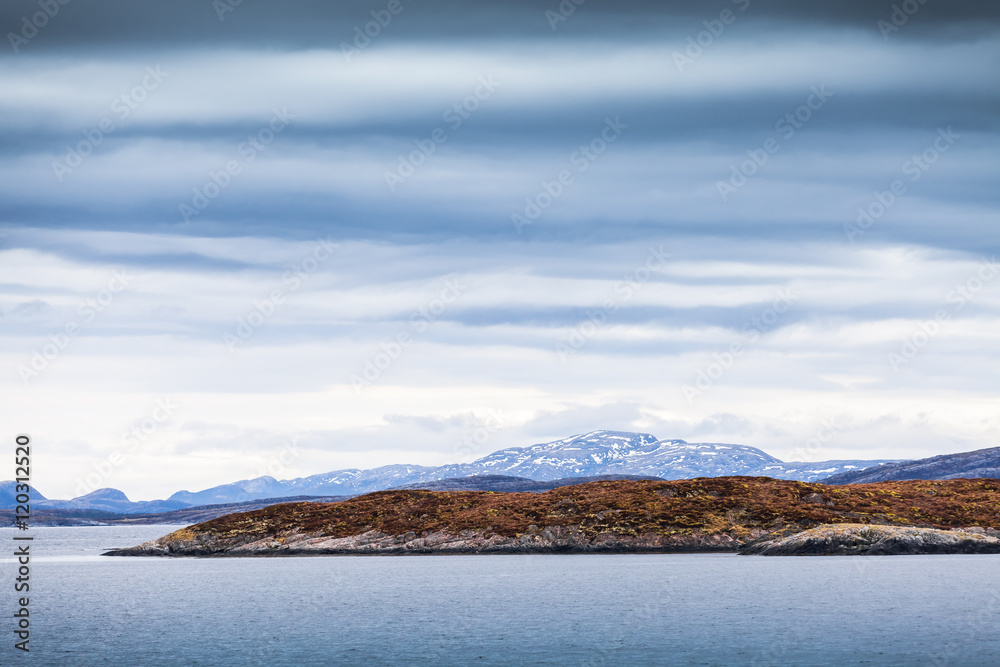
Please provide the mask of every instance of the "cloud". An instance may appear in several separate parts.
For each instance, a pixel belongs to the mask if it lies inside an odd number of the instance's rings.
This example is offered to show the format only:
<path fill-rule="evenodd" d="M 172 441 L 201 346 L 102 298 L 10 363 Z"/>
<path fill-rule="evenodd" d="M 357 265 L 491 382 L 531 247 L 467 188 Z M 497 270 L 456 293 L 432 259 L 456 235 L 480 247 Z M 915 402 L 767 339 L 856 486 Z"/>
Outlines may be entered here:
<path fill-rule="evenodd" d="M 599 405 L 573 405 L 554 411 L 542 411 L 522 427 L 526 435 L 544 438 L 555 439 L 577 435 L 595 430 L 617 430 L 630 431 L 635 429 L 635 425 L 642 415 L 640 405 L 624 402 Z"/>
<path fill-rule="evenodd" d="M 692 430 L 692 434 L 702 437 L 718 434 L 724 434 L 731 437 L 736 436 L 743 438 L 754 436 L 756 430 L 748 419 L 727 413 L 720 413 L 712 415 L 698 423 Z"/>
<path fill-rule="evenodd" d="M 386 414 L 383 418 L 387 424 L 414 428 L 435 433 L 442 433 L 448 428 L 467 428 L 479 426 L 482 422 L 473 412 L 460 415 L 455 415 L 445 418 L 431 415 L 429 416 L 394 414 Z"/>
<path fill-rule="evenodd" d="M 401 41 L 429 42 L 463 40 L 545 38 L 558 40 L 578 36 L 600 39 L 665 32 L 672 36 L 705 29 L 701 21 L 715 19 L 723 9 L 746 7 L 745 21 L 768 25 L 776 23 L 798 26 L 802 31 L 822 26 L 854 27 L 876 31 L 878 19 L 891 20 L 892 5 L 855 0 L 835 3 L 798 3 L 779 0 L 740 1 L 711 7 L 695 0 L 674 0 L 670 2 L 591 0 L 554 29 L 545 11 L 558 11 L 558 2 L 542 4 L 520 0 L 473 6 L 453 0 L 417 3 L 405 1 L 402 10 L 377 33 L 376 45 Z M 354 1 L 333 5 L 317 0 L 295 0 L 278 5 L 226 4 L 232 11 L 194 0 L 180 0 L 167 7 L 151 2 L 100 0 L 82 6 L 64 5 L 27 48 L 59 51 L 82 50 L 112 50 L 133 51 L 182 44 L 193 48 L 207 44 L 262 44 L 275 49 L 328 48 L 353 39 L 358 28 L 373 20 L 371 13 L 386 6 Z M 964 39 L 994 29 L 998 20 L 997 6 L 985 1 L 963 0 L 946 3 L 924 3 L 895 37 L 902 39 Z M 8 4 L 6 31 L 20 28 L 20 17 L 33 15 L 39 9 L 33 0 L 14 0 Z"/>
<path fill-rule="evenodd" d="M 29 301 L 23 302 L 16 305 L 9 311 L 9 316 L 15 318 L 24 318 L 28 319 L 35 318 L 51 310 L 51 306 L 46 301 L 39 299 L 35 299 Z"/>
<path fill-rule="evenodd" d="M 122 473 L 121 486 L 139 498 L 252 476 L 293 436 L 303 443 L 293 474 L 403 462 L 436 465 L 472 455 L 463 443 L 502 411 L 505 427 L 491 430 L 477 454 L 608 427 L 669 437 L 738 440 L 776 453 L 799 450 L 831 415 L 847 424 L 823 455 L 905 457 L 990 445 L 997 435 L 994 333 L 1000 320 L 1000 282 L 985 277 L 1000 243 L 996 217 L 998 5 L 984 2 L 928 2 L 885 35 L 876 22 L 892 19 L 893 3 L 653 2 L 589 0 L 553 29 L 545 3 L 410 3 L 349 59 L 342 50 L 380 9 L 370 3 L 242 3 L 220 17 L 211 3 L 184 0 L 166 5 L 106 0 L 64 5 L 35 36 L 0 57 L 0 308 L 6 325 L 0 341 L 4 409 L 66 462 L 38 467 L 46 493 L 72 495 L 76 477 L 120 444 L 121 433 L 166 395 L 182 403 L 185 411 Z M 15 0 L 3 19 L 16 35 L 38 4 Z M 671 255 L 654 269 L 642 270 L 652 251 Z M 110 281 L 124 270 L 127 288 L 110 294 Z M 714 22 L 724 8 L 737 12 L 721 31 Z M 289 118 L 271 129 L 276 110 Z"/>

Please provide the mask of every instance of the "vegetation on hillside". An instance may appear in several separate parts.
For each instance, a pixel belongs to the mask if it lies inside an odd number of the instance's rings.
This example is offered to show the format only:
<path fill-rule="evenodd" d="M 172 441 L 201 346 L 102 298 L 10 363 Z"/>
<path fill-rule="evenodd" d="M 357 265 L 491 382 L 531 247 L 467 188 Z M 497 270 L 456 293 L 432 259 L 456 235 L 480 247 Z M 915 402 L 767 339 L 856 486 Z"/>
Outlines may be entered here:
<path fill-rule="evenodd" d="M 177 537 L 201 534 L 222 538 L 275 536 L 292 532 L 342 538 L 370 531 L 398 535 L 474 530 L 505 536 L 516 536 L 539 527 L 576 526 L 590 537 L 602 534 L 633 535 L 673 535 L 695 531 L 711 534 L 725 532 L 738 538 L 762 529 L 771 531 L 789 527 L 806 528 L 822 524 L 861 523 L 946 528 L 964 526 L 1000 527 L 1000 480 L 905 481 L 862 485 L 835 486 L 751 477 L 725 477 L 672 481 L 603 481 L 558 488 L 544 493 L 436 492 L 413 490 L 381 491 L 334 504 L 294 503 L 277 505 L 251 512 L 228 515 L 178 531 Z"/>

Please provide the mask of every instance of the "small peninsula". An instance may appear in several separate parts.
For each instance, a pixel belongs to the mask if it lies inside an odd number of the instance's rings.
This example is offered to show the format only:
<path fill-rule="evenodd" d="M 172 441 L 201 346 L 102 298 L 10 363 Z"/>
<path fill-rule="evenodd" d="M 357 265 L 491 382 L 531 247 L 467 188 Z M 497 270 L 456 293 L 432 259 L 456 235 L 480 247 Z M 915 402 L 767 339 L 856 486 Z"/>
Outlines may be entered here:
<path fill-rule="evenodd" d="M 481 491 L 440 492 L 417 490 L 382 491 L 334 503 L 287 503 L 249 512 L 230 514 L 182 529 L 151 542 L 106 553 L 112 556 L 235 556 L 568 553 L 648 553 L 725 552 L 770 555 L 798 555 L 954 553 L 1000 553 L 1000 479 L 889 482 L 834 486 L 757 477 L 721 477 L 673 481 L 596 481 L 558 488 L 542 493 L 501 493 Z"/>

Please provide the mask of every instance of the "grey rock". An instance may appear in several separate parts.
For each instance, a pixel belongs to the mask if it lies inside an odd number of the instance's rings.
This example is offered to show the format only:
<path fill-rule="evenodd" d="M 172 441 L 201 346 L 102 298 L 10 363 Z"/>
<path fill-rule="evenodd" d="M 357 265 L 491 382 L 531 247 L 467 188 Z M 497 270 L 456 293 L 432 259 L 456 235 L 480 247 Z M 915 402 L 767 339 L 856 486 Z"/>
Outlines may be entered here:
<path fill-rule="evenodd" d="M 741 554 L 748 555 L 784 556 L 819 555 L 876 555 L 1000 553 L 1000 540 L 996 531 L 968 529 L 943 530 L 930 528 L 859 524 L 829 524 L 788 535 L 784 533 L 743 545 Z"/>

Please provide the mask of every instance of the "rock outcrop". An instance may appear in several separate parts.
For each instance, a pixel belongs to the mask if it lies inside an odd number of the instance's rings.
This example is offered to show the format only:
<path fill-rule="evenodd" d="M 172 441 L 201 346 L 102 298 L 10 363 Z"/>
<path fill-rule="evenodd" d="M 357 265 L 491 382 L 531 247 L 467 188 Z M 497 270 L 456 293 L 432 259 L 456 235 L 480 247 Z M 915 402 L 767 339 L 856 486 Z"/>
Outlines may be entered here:
<path fill-rule="evenodd" d="M 858 524 L 821 525 L 792 535 L 759 540 L 745 546 L 740 553 L 747 555 L 783 556 L 816 555 L 895 555 L 918 554 L 1000 554 L 1000 532 L 981 528 L 946 530 L 929 528 Z"/>
<path fill-rule="evenodd" d="M 375 531 L 344 537 L 334 537 L 300 534 L 254 540 L 227 539 L 205 534 L 192 534 L 185 529 L 136 547 L 111 551 L 104 555 L 121 556 L 221 556 L 346 555 L 468 554 L 587 553 L 647 553 L 734 552 L 742 542 L 729 533 L 714 533 L 622 535 L 608 534 L 590 537 L 575 527 L 535 527 L 515 537 L 478 530 L 466 530 L 456 534 L 443 531 L 419 534 L 391 535 Z"/>

